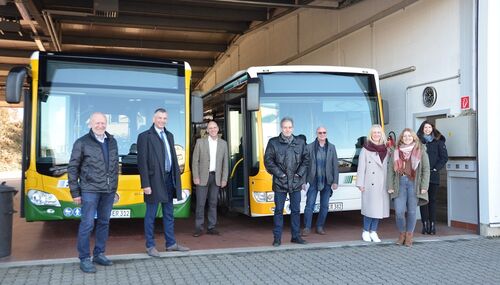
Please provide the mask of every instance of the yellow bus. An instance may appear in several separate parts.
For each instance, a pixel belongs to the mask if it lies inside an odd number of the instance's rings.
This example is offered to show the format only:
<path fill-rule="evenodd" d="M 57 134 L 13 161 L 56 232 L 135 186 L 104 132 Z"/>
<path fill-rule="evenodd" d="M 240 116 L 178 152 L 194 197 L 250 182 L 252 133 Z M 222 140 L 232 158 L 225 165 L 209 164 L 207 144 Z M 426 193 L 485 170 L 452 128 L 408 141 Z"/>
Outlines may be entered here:
<path fill-rule="evenodd" d="M 355 187 L 358 156 L 367 133 L 372 124 L 383 124 L 382 102 L 379 92 L 378 73 L 373 69 L 326 66 L 289 66 L 251 67 L 235 74 L 202 95 L 205 115 L 217 121 L 222 131 L 222 135 L 228 142 L 230 157 L 230 177 L 227 188 L 220 192 L 219 203 L 231 211 L 239 212 L 254 217 L 272 215 L 274 210 L 274 194 L 272 190 L 272 177 L 265 169 L 263 159 L 268 140 L 280 133 L 280 119 L 288 115 L 294 119 L 294 135 L 304 134 L 309 144 L 315 139 L 316 127 L 323 126 L 328 129 L 328 138 L 336 147 L 339 160 L 340 177 L 338 190 L 334 191 L 329 204 L 329 211 L 359 210 L 361 206 L 360 191 Z M 305 208 L 306 192 L 302 191 L 301 212 Z M 285 205 L 285 214 L 290 213 L 288 200 Z M 319 195 L 314 211 L 319 211 Z"/>
<path fill-rule="evenodd" d="M 136 143 L 138 134 L 151 126 L 153 113 L 156 108 L 163 107 L 169 111 L 169 121 L 167 127 L 175 136 L 175 147 L 180 166 L 184 200 L 174 201 L 174 216 L 179 217 L 189 217 L 191 198 L 191 175 L 188 163 L 190 151 L 190 102 L 189 92 L 191 69 L 188 62 L 147 58 L 104 55 L 94 55 L 42 52 L 34 52 L 31 57 L 29 67 L 14 67 L 7 77 L 6 98 L 8 103 L 17 103 L 24 99 L 24 129 L 22 169 L 21 214 L 28 221 L 78 219 L 81 213 L 80 208 L 72 202 L 68 186 L 66 170 L 74 141 L 89 131 L 88 122 L 90 114 L 97 111 L 105 113 L 108 121 L 107 130 L 117 139 L 120 158 L 120 169 L 118 189 L 112 212 L 112 218 L 144 218 L 145 210 L 137 166 L 137 152 Z M 23 92 L 23 85 L 28 86 L 28 92 Z"/>

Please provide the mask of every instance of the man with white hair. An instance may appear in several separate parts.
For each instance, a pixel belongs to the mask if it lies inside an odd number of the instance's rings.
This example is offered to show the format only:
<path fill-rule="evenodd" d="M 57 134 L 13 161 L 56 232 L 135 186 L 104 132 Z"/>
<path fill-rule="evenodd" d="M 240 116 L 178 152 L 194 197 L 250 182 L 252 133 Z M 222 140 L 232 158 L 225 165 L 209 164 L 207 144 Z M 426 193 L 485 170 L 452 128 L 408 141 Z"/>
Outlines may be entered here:
<path fill-rule="evenodd" d="M 79 227 L 77 246 L 80 262 L 80 269 L 86 273 L 95 273 L 96 269 L 93 263 L 105 266 L 109 266 L 113 264 L 104 254 L 109 231 L 109 221 L 114 200 L 117 189 L 119 164 L 117 143 L 113 136 L 106 132 L 107 122 L 106 116 L 102 113 L 97 112 L 90 115 L 89 132 L 75 141 L 68 166 L 68 181 L 71 194 L 75 204 L 81 206 L 81 219 Z M 95 243 L 92 261 L 90 253 L 90 237 L 96 220 Z"/>

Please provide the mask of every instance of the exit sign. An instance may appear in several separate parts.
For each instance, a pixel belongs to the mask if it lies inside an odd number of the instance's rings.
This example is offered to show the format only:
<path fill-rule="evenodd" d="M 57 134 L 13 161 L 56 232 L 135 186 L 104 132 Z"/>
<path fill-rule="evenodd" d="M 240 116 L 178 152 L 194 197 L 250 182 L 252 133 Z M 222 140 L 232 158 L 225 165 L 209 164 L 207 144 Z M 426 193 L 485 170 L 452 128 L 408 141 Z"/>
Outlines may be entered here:
<path fill-rule="evenodd" d="M 463 96 L 462 95 L 460 104 L 461 106 L 461 110 L 466 110 L 470 109 L 470 97 L 468 96 Z"/>

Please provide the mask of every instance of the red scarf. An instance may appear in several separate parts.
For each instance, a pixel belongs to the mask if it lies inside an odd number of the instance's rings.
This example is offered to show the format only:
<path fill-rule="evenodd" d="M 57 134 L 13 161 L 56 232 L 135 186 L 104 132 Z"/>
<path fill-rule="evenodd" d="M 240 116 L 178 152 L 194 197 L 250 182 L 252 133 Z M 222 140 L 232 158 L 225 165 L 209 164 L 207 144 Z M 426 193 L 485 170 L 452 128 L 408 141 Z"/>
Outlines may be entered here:
<path fill-rule="evenodd" d="M 364 145 L 363 147 L 367 150 L 372 152 L 376 152 L 379 156 L 382 163 L 383 162 L 387 154 L 387 148 L 384 144 L 378 145 L 377 145 L 370 141 L 367 141 Z"/>

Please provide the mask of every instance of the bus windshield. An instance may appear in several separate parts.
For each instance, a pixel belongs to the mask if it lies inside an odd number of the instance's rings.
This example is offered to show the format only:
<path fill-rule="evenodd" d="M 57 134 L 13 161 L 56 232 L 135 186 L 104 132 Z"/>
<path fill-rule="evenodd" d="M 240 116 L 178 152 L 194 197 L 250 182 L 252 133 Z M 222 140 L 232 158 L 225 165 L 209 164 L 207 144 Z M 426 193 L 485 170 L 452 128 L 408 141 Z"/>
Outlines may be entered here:
<path fill-rule="evenodd" d="M 301 73 L 274 73 L 260 75 L 261 83 L 261 108 L 264 149 L 269 139 L 280 134 L 280 120 L 287 115 L 294 120 L 294 135 L 305 134 L 308 143 L 313 142 L 316 137 L 316 129 L 320 126 L 326 127 L 328 140 L 336 146 L 341 172 L 357 172 L 357 159 L 364 140 L 372 124 L 380 123 L 378 117 L 377 93 L 373 75 L 363 74 Z"/>
<path fill-rule="evenodd" d="M 166 108 L 168 112 L 168 120 L 167 129 L 174 134 L 177 154 L 182 156 L 185 148 L 185 94 L 184 69 L 177 66 L 132 65 L 60 60 L 53 59 L 41 63 L 41 67 L 47 71 L 41 74 L 38 100 L 39 110 L 39 120 L 37 148 L 37 168 L 39 172 L 50 175 L 58 175 L 56 167 L 68 164 L 74 140 L 89 132 L 89 117 L 94 112 L 103 112 L 108 120 L 107 130 L 117 141 L 121 162 L 136 164 L 136 142 L 139 133 L 151 127 L 154 110 L 160 107 Z M 179 160 L 180 165 L 184 161 Z"/>

